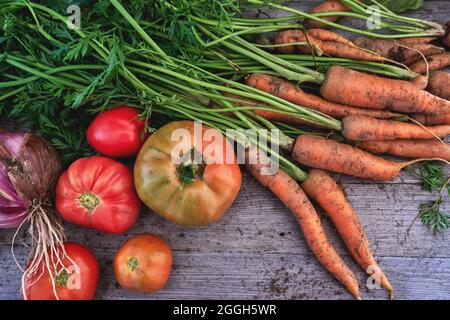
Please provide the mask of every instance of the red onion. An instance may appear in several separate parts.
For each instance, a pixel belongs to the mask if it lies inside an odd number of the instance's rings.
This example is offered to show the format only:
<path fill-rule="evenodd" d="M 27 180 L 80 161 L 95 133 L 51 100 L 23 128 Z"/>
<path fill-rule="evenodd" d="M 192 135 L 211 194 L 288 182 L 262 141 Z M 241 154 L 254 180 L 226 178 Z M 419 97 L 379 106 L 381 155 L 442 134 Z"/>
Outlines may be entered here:
<path fill-rule="evenodd" d="M 28 215 L 28 203 L 26 200 L 19 196 L 10 179 L 7 172 L 7 168 L 3 161 L 0 161 L 0 228 L 13 228 L 20 225 Z M 0 159 L 10 159 L 18 154 L 20 148 L 24 141 L 24 134 L 16 133 L 0 133 Z"/>
<path fill-rule="evenodd" d="M 54 276 L 63 268 L 60 264 L 66 256 L 63 244 L 65 240 L 64 231 L 59 217 L 54 208 L 52 201 L 54 189 L 62 169 L 59 157 L 56 152 L 49 143 L 37 135 L 29 133 L 10 133 L 0 132 L 0 227 L 5 228 L 18 227 L 12 242 L 14 246 L 16 236 L 22 227 L 27 226 L 31 237 L 31 254 L 22 278 L 22 285 L 31 277 L 40 276 L 45 270 L 49 270 L 54 283 Z"/>

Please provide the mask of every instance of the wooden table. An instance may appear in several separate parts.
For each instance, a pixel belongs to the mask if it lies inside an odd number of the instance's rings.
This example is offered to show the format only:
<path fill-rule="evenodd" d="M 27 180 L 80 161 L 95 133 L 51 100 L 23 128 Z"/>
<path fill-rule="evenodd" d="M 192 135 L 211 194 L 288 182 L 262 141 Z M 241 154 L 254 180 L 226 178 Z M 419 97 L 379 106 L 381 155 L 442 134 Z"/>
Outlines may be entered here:
<path fill-rule="evenodd" d="M 106 235 L 92 230 L 88 230 L 66 223 L 68 238 L 86 245 L 92 249 L 100 262 L 101 276 L 97 294 L 97 299 L 353 299 L 350 295 L 317 261 L 306 245 L 294 217 L 270 192 L 259 185 L 252 177 L 244 172 L 242 189 L 234 205 L 219 222 L 207 228 L 195 229 L 176 226 L 150 211 L 143 211 L 134 229 L 121 236 Z M 436 237 L 418 221 L 407 235 L 406 231 L 417 213 L 420 202 L 434 199 L 434 196 L 423 190 L 417 180 L 407 173 L 403 173 L 397 180 L 386 183 L 374 183 L 342 176 L 336 178 L 340 181 L 366 229 L 367 235 L 371 242 L 374 253 L 396 290 L 396 299 L 450 299 L 450 252 L 449 231 Z M 158 293 L 150 295 L 134 294 L 120 288 L 113 276 L 112 263 L 116 250 L 124 240 L 133 235 L 141 232 L 151 232 L 167 240 L 173 250 L 174 264 L 171 277 L 166 287 Z M 10 245 L 13 231 L 0 229 L 0 299 L 20 299 L 20 272 L 15 265 L 10 252 Z M 366 277 L 350 257 L 328 219 L 324 215 L 323 222 L 330 240 L 356 273 L 360 281 L 363 299 L 387 299 L 387 293 L 382 290 L 369 290 L 365 288 Z M 424 8 L 409 15 L 442 23 L 450 19 L 450 1 L 425 1 Z M 16 250 L 19 261 L 23 264 L 26 258 L 26 249 L 18 246 Z M 293 4 L 301 8 L 308 8 L 319 1 L 303 1 Z M 353 20 L 345 22 L 353 25 Z"/>

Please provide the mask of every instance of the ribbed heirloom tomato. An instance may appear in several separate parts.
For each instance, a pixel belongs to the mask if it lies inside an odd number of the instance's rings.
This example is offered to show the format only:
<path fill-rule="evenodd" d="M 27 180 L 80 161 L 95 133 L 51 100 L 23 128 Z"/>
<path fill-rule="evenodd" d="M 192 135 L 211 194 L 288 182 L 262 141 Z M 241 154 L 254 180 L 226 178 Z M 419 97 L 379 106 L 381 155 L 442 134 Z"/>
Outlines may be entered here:
<path fill-rule="evenodd" d="M 205 226 L 218 220 L 232 204 L 238 193 L 241 185 L 241 174 L 232 145 L 217 130 L 188 121 L 178 121 L 167 124 L 151 135 L 139 152 L 134 169 L 135 185 L 139 196 L 146 205 L 162 216 L 180 225 L 193 226 Z"/>
<path fill-rule="evenodd" d="M 112 157 L 129 157 L 137 154 L 148 136 L 145 132 L 145 121 L 138 119 L 140 113 L 134 108 L 123 105 L 100 113 L 93 121 L 88 128 L 87 133 L 87 141 L 96 151 L 104 155 Z"/>
<path fill-rule="evenodd" d="M 50 275 L 48 270 L 43 263 L 39 266 L 40 269 L 32 276 L 26 279 L 24 290 L 24 298 L 28 300 L 91 300 L 94 298 L 99 276 L 99 266 L 97 260 L 90 250 L 80 244 L 71 242 L 68 242 L 63 245 L 68 258 L 62 260 L 63 265 L 58 265 L 54 275 Z M 55 291 L 53 287 L 52 276 L 55 280 Z"/>
<path fill-rule="evenodd" d="M 114 261 L 114 270 L 116 279 L 121 286 L 129 290 L 146 293 L 151 293 L 159 290 L 164 287 L 169 278 L 172 264 L 172 254 L 170 249 L 166 242 L 154 235 L 147 233 L 143 233 L 135 236 L 126 241 L 117 252 Z"/>
<path fill-rule="evenodd" d="M 141 203 L 134 188 L 132 174 L 126 166 L 110 158 L 96 156 L 77 160 L 60 176 L 56 189 L 56 206 L 57 210 L 65 220 L 85 227 L 92 228 L 108 233 L 117 234 L 127 231 L 136 221 L 140 211 Z"/>

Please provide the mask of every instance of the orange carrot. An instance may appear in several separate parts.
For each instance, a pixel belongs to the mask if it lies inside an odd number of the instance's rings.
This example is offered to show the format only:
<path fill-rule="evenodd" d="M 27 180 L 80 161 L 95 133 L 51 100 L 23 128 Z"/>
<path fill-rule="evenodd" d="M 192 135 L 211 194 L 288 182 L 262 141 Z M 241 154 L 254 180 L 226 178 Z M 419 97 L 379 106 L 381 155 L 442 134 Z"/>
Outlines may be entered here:
<path fill-rule="evenodd" d="M 429 79 L 425 76 L 418 76 L 411 80 L 411 81 L 417 88 L 421 90 L 425 90 L 427 88 Z"/>
<path fill-rule="evenodd" d="M 434 55 L 428 57 L 426 62 L 422 59 L 410 66 L 410 69 L 414 72 L 419 74 L 423 74 L 427 73 L 427 69 L 428 67 L 430 71 L 439 70 L 444 68 L 450 66 L 450 52 L 445 52 L 445 53 Z"/>
<path fill-rule="evenodd" d="M 324 128 L 326 127 L 322 126 L 308 122 L 288 114 L 281 113 L 272 111 L 263 110 L 259 110 L 255 109 L 253 112 L 257 115 L 262 117 L 268 120 L 278 121 L 297 125 L 302 126 L 307 126 L 315 128 Z"/>
<path fill-rule="evenodd" d="M 427 89 L 432 94 L 447 100 L 450 100 L 450 73 L 445 72 L 441 71 L 431 71 L 430 76 L 429 83 Z"/>
<path fill-rule="evenodd" d="M 318 214 L 304 192 L 295 180 L 280 169 L 274 175 L 269 175 L 264 171 L 269 165 L 264 165 L 259 152 L 250 153 L 246 152 L 246 161 L 248 170 L 263 186 L 268 187 L 295 216 L 303 232 L 306 241 L 313 252 L 322 265 L 330 272 L 358 299 L 360 299 L 358 284 L 356 277 L 329 242 L 324 231 Z M 252 156 L 254 161 L 251 161 Z"/>
<path fill-rule="evenodd" d="M 364 37 L 359 37 L 353 40 L 354 44 L 361 48 L 366 49 L 386 58 L 400 62 L 408 65 L 421 59 L 423 56 L 427 57 L 435 54 L 439 54 L 445 51 L 443 48 L 432 45 L 428 43 L 419 42 L 421 38 L 409 39 L 411 41 L 403 40 L 375 39 Z"/>
<path fill-rule="evenodd" d="M 308 29 L 310 30 L 306 30 L 306 34 L 322 41 L 330 41 L 342 43 L 351 47 L 357 47 L 354 43 L 346 38 L 335 32 L 330 31 L 322 29 Z"/>
<path fill-rule="evenodd" d="M 442 143 L 441 141 L 427 140 L 382 140 L 380 141 L 370 141 L 358 143 L 358 147 L 371 153 L 376 154 L 387 154 L 401 157 L 412 158 L 432 158 L 430 159 L 438 158 L 450 161 L 450 145 Z"/>
<path fill-rule="evenodd" d="M 450 113 L 446 114 L 415 114 L 411 115 L 412 118 L 423 125 L 429 126 L 442 125 L 450 125 Z"/>
<path fill-rule="evenodd" d="M 311 14 L 331 12 L 348 12 L 351 10 L 339 1 L 335 0 L 330 0 L 322 3 L 317 6 L 310 11 Z M 311 19 L 307 19 L 304 24 L 306 28 L 323 28 L 328 26 L 320 22 Z M 322 17 L 322 19 L 332 22 L 335 22 L 341 17 L 337 16 L 330 16 L 328 17 Z"/>
<path fill-rule="evenodd" d="M 352 146 L 327 139 L 323 137 L 312 135 L 302 135 L 297 138 L 293 151 L 293 157 L 297 162 L 310 167 L 349 175 L 361 178 L 383 181 L 388 181 L 393 179 L 398 176 L 402 168 L 410 164 L 410 162 L 397 162 L 389 161 L 371 154 Z"/>
<path fill-rule="evenodd" d="M 307 126 L 315 128 L 325 128 L 325 127 L 305 121 L 299 118 L 289 114 L 272 111 L 258 109 L 254 109 L 253 112 L 257 115 L 262 117 L 268 120 L 272 120 L 294 124 L 301 126 Z M 247 107 L 262 106 L 270 108 L 270 106 L 249 98 L 227 93 L 223 95 L 225 96 L 233 98 L 237 100 L 241 100 L 243 102 L 231 102 L 237 106 Z M 226 113 L 232 116 L 232 113 Z M 212 106 L 215 107 L 215 105 Z"/>
<path fill-rule="evenodd" d="M 439 47 L 429 44 L 417 43 L 415 44 L 410 44 L 406 45 L 400 44 L 396 45 L 389 53 L 388 58 L 402 63 L 408 65 L 413 63 L 423 58 L 423 56 L 428 57 L 435 55 L 441 54 L 445 52 L 444 48 Z"/>
<path fill-rule="evenodd" d="M 321 95 L 328 100 L 338 103 L 367 108 L 378 109 L 387 109 L 401 112 L 412 113 L 450 113 L 450 101 L 435 96 L 423 90 L 419 90 L 415 85 L 407 81 L 391 79 L 381 77 L 352 70 L 339 66 L 333 66 L 328 69 L 325 80 L 321 88 Z"/>
<path fill-rule="evenodd" d="M 365 234 L 364 229 L 356 213 L 347 199 L 342 190 L 330 176 L 325 171 L 314 169 L 310 171 L 306 180 L 302 185 L 303 189 L 309 197 L 316 201 L 332 220 L 338 232 L 344 241 L 346 246 L 353 257 L 366 273 L 373 275 L 379 280 L 381 285 L 387 289 L 390 293 L 391 298 L 393 298 L 393 289 L 387 278 L 377 263 L 371 251 L 369 242 Z"/>
<path fill-rule="evenodd" d="M 443 125 L 427 127 L 425 128 L 416 124 L 390 120 L 382 120 L 361 116 L 349 116 L 342 120 L 343 129 L 342 133 L 346 139 L 357 141 L 392 140 L 401 139 L 436 139 L 437 136 L 442 138 L 450 134 L 450 125 Z"/>
<path fill-rule="evenodd" d="M 437 37 L 411 37 L 407 38 L 404 38 L 396 40 L 401 43 L 406 45 L 411 44 L 422 43 L 427 44 L 437 39 Z"/>
<path fill-rule="evenodd" d="M 373 61 L 378 62 L 387 61 L 386 58 L 362 49 L 354 45 L 350 45 L 342 41 L 344 40 L 334 41 L 324 41 L 319 38 L 319 36 L 315 37 L 307 32 L 300 30 L 287 30 L 279 33 L 275 39 L 277 45 L 293 43 L 306 43 L 304 44 L 295 44 L 291 46 L 283 46 L 279 47 L 279 51 L 285 53 L 292 53 L 297 50 L 302 53 L 311 54 L 315 52 L 318 47 L 323 53 L 331 56 L 351 59 L 356 60 Z M 329 38 L 331 31 L 323 31 L 327 33 L 322 37 Z M 320 34 L 321 30 L 316 28 L 315 32 Z M 334 36 L 338 39 L 342 39 L 342 36 Z"/>
<path fill-rule="evenodd" d="M 374 110 L 358 108 L 334 103 L 328 101 L 320 97 L 310 94 L 305 93 L 301 88 L 290 82 L 273 76 L 261 74 L 254 74 L 247 78 L 247 84 L 262 91 L 276 96 L 296 104 L 316 110 L 335 118 L 340 119 L 349 115 L 363 115 L 365 116 L 384 119 L 399 116 L 399 114 L 394 113 L 384 110 Z"/>

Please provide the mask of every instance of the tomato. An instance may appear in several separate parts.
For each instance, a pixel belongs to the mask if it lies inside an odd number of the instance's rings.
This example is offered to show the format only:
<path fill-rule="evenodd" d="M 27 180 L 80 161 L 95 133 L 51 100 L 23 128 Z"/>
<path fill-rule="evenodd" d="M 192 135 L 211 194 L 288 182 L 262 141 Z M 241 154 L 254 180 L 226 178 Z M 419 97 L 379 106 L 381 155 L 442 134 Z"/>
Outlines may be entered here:
<path fill-rule="evenodd" d="M 126 166 L 112 159 L 100 156 L 78 159 L 60 176 L 56 189 L 56 209 L 65 220 L 85 227 L 92 228 L 108 233 L 117 234 L 127 231 L 136 221 L 140 211 L 141 203 L 134 188 L 132 174 Z"/>
<path fill-rule="evenodd" d="M 146 142 L 139 153 L 135 164 L 134 173 L 136 190 L 142 201 L 150 208 L 162 216 L 178 224 L 188 226 L 203 226 L 208 225 L 218 220 L 232 204 L 238 193 L 241 185 L 241 174 L 232 145 L 216 130 L 203 126 L 195 133 L 196 124 L 191 121 L 178 121 L 167 124 L 154 133 Z M 171 153 L 177 154 L 185 161 L 175 161 Z M 180 133 L 186 134 L 188 138 L 174 139 Z"/>
<path fill-rule="evenodd" d="M 70 242 L 66 242 L 63 246 L 68 257 L 61 260 L 64 267 L 60 264 L 55 271 L 54 278 L 57 297 L 56 297 L 53 289 L 52 280 L 48 270 L 43 263 L 38 267 L 39 271 L 28 278 L 25 283 L 24 294 L 24 298 L 28 300 L 62 300 L 93 300 L 97 286 L 99 275 L 99 266 L 97 260 L 90 250 L 81 244 Z"/>
<path fill-rule="evenodd" d="M 130 157 L 136 155 L 149 135 L 145 131 L 145 121 L 137 119 L 140 114 L 136 109 L 128 106 L 120 106 L 113 109 L 100 113 L 93 121 L 88 128 L 87 133 L 87 140 L 89 144 L 96 151 L 104 155 L 112 157 Z"/>
<path fill-rule="evenodd" d="M 144 233 L 135 236 L 126 241 L 117 252 L 114 261 L 114 270 L 116 279 L 122 287 L 132 291 L 151 293 L 159 290 L 164 287 L 169 278 L 172 264 L 172 255 L 170 247 L 163 240 L 156 236 L 148 233 Z"/>

